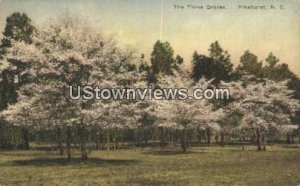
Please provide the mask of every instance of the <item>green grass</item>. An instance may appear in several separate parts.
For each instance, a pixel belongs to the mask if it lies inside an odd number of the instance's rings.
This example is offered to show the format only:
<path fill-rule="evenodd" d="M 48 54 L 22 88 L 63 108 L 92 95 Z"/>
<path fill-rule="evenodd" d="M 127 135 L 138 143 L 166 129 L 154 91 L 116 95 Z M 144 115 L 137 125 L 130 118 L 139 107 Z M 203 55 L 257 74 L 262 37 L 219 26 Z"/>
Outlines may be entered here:
<path fill-rule="evenodd" d="M 260 186 L 273 185 L 296 186 L 300 184 L 300 146 L 277 146 L 269 147 L 268 152 L 257 152 L 254 147 L 247 146 L 246 151 L 242 151 L 240 147 L 194 147 L 188 154 L 182 154 L 180 150 L 172 149 L 131 149 L 112 151 L 93 151 L 88 161 L 82 161 L 79 156 L 79 152 L 75 152 L 74 160 L 68 162 L 65 157 L 61 157 L 49 152 L 41 151 L 0 151 L 0 185 L 206 185 L 251 185 Z"/>

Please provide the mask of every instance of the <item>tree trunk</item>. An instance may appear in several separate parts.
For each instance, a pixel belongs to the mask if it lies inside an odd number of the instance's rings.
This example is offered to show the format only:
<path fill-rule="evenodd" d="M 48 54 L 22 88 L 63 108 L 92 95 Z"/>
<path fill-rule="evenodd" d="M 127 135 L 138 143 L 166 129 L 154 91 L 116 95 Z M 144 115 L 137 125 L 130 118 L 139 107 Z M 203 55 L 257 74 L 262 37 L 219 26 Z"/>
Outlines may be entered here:
<path fill-rule="evenodd" d="M 38 142 L 40 141 L 39 138 L 39 133 L 37 131 L 35 137 L 36 145 L 37 145 L 41 144 Z"/>
<path fill-rule="evenodd" d="M 69 125 L 67 128 L 67 142 L 66 140 L 67 144 L 67 154 L 68 160 L 71 160 L 71 128 Z"/>
<path fill-rule="evenodd" d="M 17 150 L 18 146 L 17 135 L 16 134 L 16 130 L 14 126 L 13 128 L 13 132 L 14 146 L 14 150 Z"/>
<path fill-rule="evenodd" d="M 290 133 L 288 132 L 287 134 L 286 143 L 290 144 L 291 142 Z"/>
<path fill-rule="evenodd" d="M 260 151 L 262 150 L 262 146 L 261 139 L 262 141 L 261 137 L 261 133 L 260 128 L 259 126 L 256 130 L 257 145 L 257 150 Z"/>
<path fill-rule="evenodd" d="M 76 125 L 76 129 L 78 129 L 74 131 L 76 131 L 76 134 L 74 134 L 74 141 L 73 139 L 74 148 L 79 149 L 79 133 L 80 129 L 79 125 Z"/>
<path fill-rule="evenodd" d="M 57 140 L 59 151 L 59 155 L 62 156 L 63 156 L 64 152 L 62 144 L 62 132 L 60 127 L 57 127 Z"/>
<path fill-rule="evenodd" d="M 23 149 L 25 150 L 29 150 L 30 147 L 29 142 L 29 132 L 27 128 L 25 127 L 24 126 L 22 130 L 23 138 Z"/>
<path fill-rule="evenodd" d="M 114 135 L 113 139 L 114 145 L 114 151 L 118 150 L 117 149 L 117 129 L 114 129 Z"/>
<path fill-rule="evenodd" d="M 183 129 L 181 137 L 181 147 L 184 153 L 185 152 L 187 151 L 187 133 L 186 129 Z"/>
<path fill-rule="evenodd" d="M 197 132 L 198 136 L 197 134 L 198 140 L 198 145 L 201 145 L 202 135 L 201 133 L 203 132 L 199 129 L 197 129 Z"/>
<path fill-rule="evenodd" d="M 135 147 L 139 146 L 139 132 L 138 128 L 134 129 L 133 128 L 134 134 L 134 145 Z"/>
<path fill-rule="evenodd" d="M 219 143 L 219 135 L 217 133 L 215 136 L 215 142 L 218 143 Z"/>
<path fill-rule="evenodd" d="M 121 143 L 120 141 L 121 145 L 120 144 L 121 148 L 120 146 L 121 149 L 124 145 L 123 134 L 121 134 L 120 139 Z"/>
<path fill-rule="evenodd" d="M 220 145 L 223 146 L 224 146 L 224 134 L 225 133 L 221 132 L 221 138 Z"/>
<path fill-rule="evenodd" d="M 96 146 L 97 150 L 99 150 L 101 145 L 100 145 L 102 137 L 101 139 L 101 130 L 99 130 L 98 135 L 96 138 Z"/>
<path fill-rule="evenodd" d="M 242 147 L 243 152 L 245 150 L 244 145 L 244 137 L 240 137 L 240 140 Z"/>
<path fill-rule="evenodd" d="M 171 129 L 171 134 L 170 132 L 171 136 L 171 142 L 172 146 L 175 146 L 174 135 L 174 129 Z"/>
<path fill-rule="evenodd" d="M 206 128 L 206 131 L 207 143 L 209 146 L 211 143 L 211 132 L 210 128 Z"/>
<path fill-rule="evenodd" d="M 158 127 L 154 127 L 154 129 L 152 130 L 154 130 L 152 138 L 152 147 L 156 146 L 157 144 L 158 138 L 158 134 L 159 130 Z"/>
<path fill-rule="evenodd" d="M 266 151 L 266 137 L 264 132 L 262 135 L 262 146 L 263 146 L 262 150 L 265 151 Z"/>
<path fill-rule="evenodd" d="M 109 152 L 110 148 L 110 139 L 109 130 L 107 130 L 106 142 L 107 146 L 107 149 Z"/>
<path fill-rule="evenodd" d="M 84 137 L 85 127 L 83 125 L 82 123 L 81 128 L 79 132 L 80 134 L 80 142 L 81 156 L 83 160 L 87 160 L 88 158 L 88 156 L 85 145 L 85 141 Z M 83 118 L 82 121 L 83 123 Z"/>
<path fill-rule="evenodd" d="M 164 127 L 161 127 L 161 128 L 160 132 L 161 130 L 160 135 L 160 147 L 162 148 L 166 146 L 165 129 Z"/>

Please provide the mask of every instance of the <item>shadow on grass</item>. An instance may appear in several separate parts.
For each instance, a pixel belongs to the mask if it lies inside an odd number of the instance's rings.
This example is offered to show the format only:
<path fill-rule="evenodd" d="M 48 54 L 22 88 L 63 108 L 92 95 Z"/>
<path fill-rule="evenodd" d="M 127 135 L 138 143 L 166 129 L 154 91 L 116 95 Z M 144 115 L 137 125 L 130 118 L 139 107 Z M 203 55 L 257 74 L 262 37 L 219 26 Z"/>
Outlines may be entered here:
<path fill-rule="evenodd" d="M 36 146 L 31 148 L 34 150 L 41 151 L 54 151 L 59 150 L 59 148 L 55 146 Z"/>
<path fill-rule="evenodd" d="M 137 185 L 150 186 L 157 185 L 155 186 L 164 185 L 188 185 L 188 181 L 184 180 L 178 179 L 178 177 L 176 178 L 172 177 L 171 179 L 165 178 L 146 178 L 135 178 L 131 179 L 128 181 L 127 182 L 128 185 Z M 120 185 L 123 185 L 125 183 L 120 183 Z"/>
<path fill-rule="evenodd" d="M 41 153 L 37 152 L 29 151 L 6 151 L 8 150 L 1 152 L 0 150 L 0 155 L 7 156 L 21 157 L 28 156 L 37 157 L 41 156 Z"/>
<path fill-rule="evenodd" d="M 80 158 L 73 158 L 69 160 L 65 158 L 34 158 L 36 159 L 20 160 L 16 160 L 12 161 L 2 164 L 0 164 L 0 167 L 17 166 L 35 166 L 39 167 L 48 166 L 86 166 L 90 167 L 105 166 L 118 166 L 129 165 L 138 163 L 138 161 L 134 160 L 111 159 L 91 158 L 87 160 L 83 160 Z"/>
<path fill-rule="evenodd" d="M 154 155 L 168 156 L 171 155 L 169 156 L 174 155 L 178 155 L 193 154 L 201 154 L 206 152 L 190 151 L 184 152 L 181 150 L 150 150 L 148 151 L 142 152 L 143 154 Z"/>
<path fill-rule="evenodd" d="M 298 144 L 294 144 L 292 145 L 282 145 L 282 147 L 287 148 L 300 148 L 300 145 Z"/>

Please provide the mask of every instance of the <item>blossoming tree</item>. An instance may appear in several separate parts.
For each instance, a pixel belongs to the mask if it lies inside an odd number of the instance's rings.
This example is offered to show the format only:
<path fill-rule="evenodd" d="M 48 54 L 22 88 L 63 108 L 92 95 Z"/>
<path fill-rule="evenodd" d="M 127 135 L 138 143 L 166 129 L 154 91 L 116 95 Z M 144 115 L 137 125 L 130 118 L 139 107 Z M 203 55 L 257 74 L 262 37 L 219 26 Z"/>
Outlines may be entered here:
<path fill-rule="evenodd" d="M 82 99 L 76 100 L 71 100 L 69 86 L 82 86 L 87 85 L 96 86 L 100 86 L 108 84 L 113 85 L 117 85 L 124 77 L 128 77 L 128 71 L 132 55 L 131 51 L 121 49 L 112 38 L 107 38 L 89 28 L 85 27 L 78 23 L 75 24 L 73 19 L 64 19 L 57 24 L 53 24 L 46 28 L 39 29 L 32 37 L 32 43 L 17 42 L 13 42 L 11 47 L 8 51 L 6 57 L 2 62 L 6 68 L 15 68 L 12 63 L 8 63 L 8 61 L 17 61 L 21 64 L 25 64 L 29 67 L 23 73 L 27 74 L 32 83 L 27 86 L 34 86 L 34 88 L 28 88 L 26 92 L 19 92 L 21 97 L 28 97 L 25 99 L 20 99 L 20 105 L 13 106 L 10 110 L 17 115 L 22 111 L 19 107 L 30 104 L 30 100 L 34 99 L 35 104 L 39 105 L 39 109 L 48 113 L 48 118 L 50 124 L 57 126 L 60 130 L 67 127 L 68 145 L 68 157 L 71 158 L 69 141 L 70 130 L 69 126 L 76 125 L 80 128 L 81 153 L 83 159 L 87 159 L 87 154 L 83 137 L 85 128 L 88 124 L 84 110 L 88 109 L 94 100 L 87 101 Z M 37 100 L 35 95 L 39 95 Z"/>
<path fill-rule="evenodd" d="M 252 131 L 256 136 L 257 148 L 260 152 L 260 150 L 266 150 L 266 140 L 268 132 L 272 129 L 276 129 L 281 130 L 281 126 L 284 125 L 290 124 L 290 118 L 300 106 L 298 100 L 293 99 L 293 91 L 287 87 L 287 81 L 277 82 L 266 79 L 256 79 L 251 76 L 244 76 L 241 81 L 227 83 L 223 82 L 221 83 L 221 87 L 225 87 L 229 89 L 232 97 L 235 100 L 228 106 L 230 111 L 238 110 L 243 113 L 243 117 L 241 122 L 240 129 L 246 129 Z"/>
<path fill-rule="evenodd" d="M 155 112 L 158 118 L 157 125 L 163 127 L 175 128 L 181 130 L 181 137 L 180 142 L 183 152 L 187 151 L 188 144 L 187 135 L 190 130 L 198 128 L 202 126 L 206 128 L 218 121 L 225 116 L 225 114 L 222 109 L 214 110 L 213 104 L 204 98 L 196 100 L 192 97 L 193 92 L 189 90 L 187 99 L 180 100 L 178 96 L 176 99 L 173 99 L 153 100 L 155 107 Z M 209 88 L 211 82 L 204 79 L 200 79 L 199 82 L 195 83 L 191 80 L 181 74 L 177 74 L 174 76 L 168 76 L 160 77 L 158 85 L 160 87 L 181 88 L 183 87 L 192 90 L 196 88 L 200 88 L 205 89 Z"/>

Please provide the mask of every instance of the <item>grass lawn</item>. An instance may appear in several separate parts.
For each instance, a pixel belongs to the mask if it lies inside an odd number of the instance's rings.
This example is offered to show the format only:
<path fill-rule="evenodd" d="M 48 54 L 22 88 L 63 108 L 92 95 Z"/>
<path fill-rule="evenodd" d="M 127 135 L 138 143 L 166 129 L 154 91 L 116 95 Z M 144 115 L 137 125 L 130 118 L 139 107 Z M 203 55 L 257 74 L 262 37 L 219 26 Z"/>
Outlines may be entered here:
<path fill-rule="evenodd" d="M 79 157 L 79 152 L 74 152 L 74 157 L 72 161 L 67 161 L 65 157 L 58 156 L 50 152 L 40 151 L 0 151 L 0 185 L 95 185 L 206 185 L 247 185 L 264 186 L 269 185 L 274 186 L 278 185 L 283 186 L 296 186 L 300 185 L 300 146 L 286 146 L 276 145 L 269 148 L 267 152 L 257 152 L 254 147 L 247 146 L 245 151 L 242 151 L 240 147 L 193 147 L 188 154 L 182 154 L 179 150 L 171 149 L 132 149 L 112 151 L 93 151 L 90 155 L 89 161 L 82 161 Z"/>

